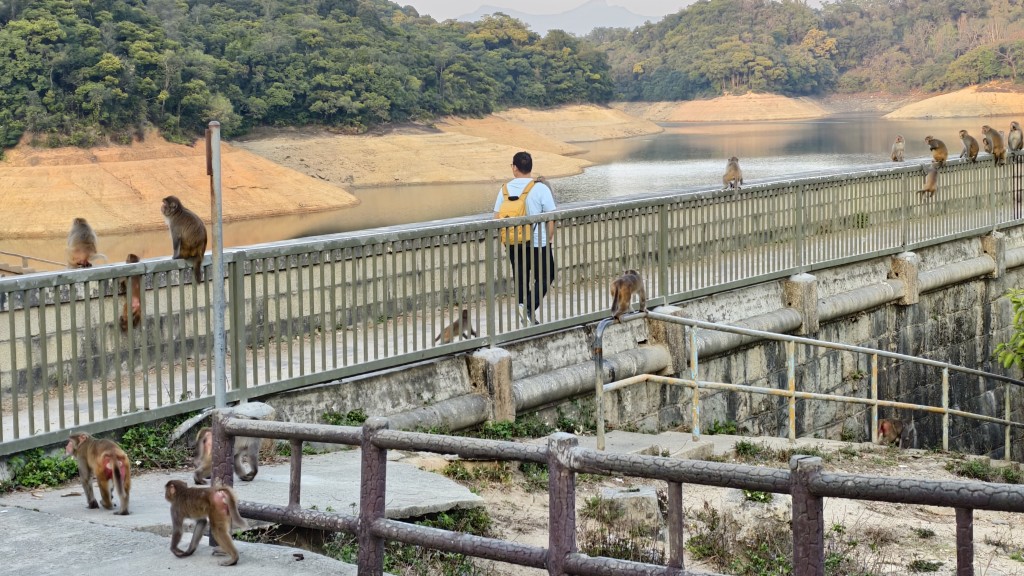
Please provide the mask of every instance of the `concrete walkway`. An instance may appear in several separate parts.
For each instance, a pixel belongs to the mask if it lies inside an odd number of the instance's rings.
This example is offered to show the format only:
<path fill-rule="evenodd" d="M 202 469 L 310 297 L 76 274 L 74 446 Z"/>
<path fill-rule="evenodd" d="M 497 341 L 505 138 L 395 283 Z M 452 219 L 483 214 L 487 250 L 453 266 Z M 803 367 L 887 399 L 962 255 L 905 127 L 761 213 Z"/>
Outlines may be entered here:
<path fill-rule="evenodd" d="M 149 575 L 173 573 L 178 576 L 217 571 L 222 557 L 212 557 L 205 537 L 194 555 L 180 560 L 169 551 L 171 527 L 168 503 L 164 499 L 164 486 L 169 479 L 180 479 L 192 484 L 192 470 L 142 473 L 132 478 L 129 516 L 120 516 L 103 509 L 89 510 L 78 482 L 56 489 L 14 493 L 0 496 L 0 544 L 1 572 L 23 576 L 116 574 Z M 482 506 L 483 499 L 442 475 L 427 472 L 400 461 L 400 453 L 388 465 L 386 512 L 389 517 L 403 518 L 452 509 Z M 358 509 L 360 462 L 359 449 L 303 457 L 301 507 L 355 514 Z M 356 575 L 355 567 L 320 555 L 289 547 L 238 542 L 239 564 L 248 576 Z M 234 481 L 240 500 L 281 505 L 288 504 L 289 464 L 262 465 L 253 482 Z"/>

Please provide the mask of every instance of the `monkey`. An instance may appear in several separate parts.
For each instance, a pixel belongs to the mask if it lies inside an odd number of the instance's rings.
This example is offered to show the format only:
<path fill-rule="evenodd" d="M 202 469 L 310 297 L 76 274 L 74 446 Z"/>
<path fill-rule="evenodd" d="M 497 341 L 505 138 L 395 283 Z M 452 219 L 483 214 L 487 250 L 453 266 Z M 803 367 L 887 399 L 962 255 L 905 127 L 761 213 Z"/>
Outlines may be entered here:
<path fill-rule="evenodd" d="M 173 252 L 172 259 L 184 259 L 192 264 L 195 283 L 201 281 L 202 261 L 207 247 L 207 233 L 202 219 L 192 211 L 183 206 L 177 196 L 168 196 L 163 199 L 161 211 L 169 228 L 172 242 Z"/>
<path fill-rule="evenodd" d="M 626 270 L 621 276 L 613 281 L 610 288 L 612 299 L 612 303 L 611 310 L 616 321 L 621 323 L 621 316 L 627 312 L 630 308 L 633 295 L 637 295 L 640 301 L 641 311 L 646 311 L 646 293 L 642 279 L 636 270 Z"/>
<path fill-rule="evenodd" d="M 960 159 L 966 156 L 970 162 L 976 162 L 976 159 L 979 152 L 979 146 L 977 141 L 973 136 L 969 135 L 967 131 L 962 129 L 958 132 L 963 145 L 963 149 L 960 155 Z"/>
<path fill-rule="evenodd" d="M 992 154 L 994 158 L 994 165 L 998 165 L 1005 162 L 1005 155 L 1006 151 L 1002 135 L 987 125 L 982 125 L 982 131 L 990 140 L 992 147 Z"/>
<path fill-rule="evenodd" d="M 468 338 L 467 333 L 472 336 L 478 336 L 471 324 L 469 309 L 462 309 L 461 316 L 443 329 L 434 340 L 435 344 L 439 341 L 443 344 L 452 343 L 457 335 L 463 339 Z"/>
<path fill-rule="evenodd" d="M 891 160 L 894 162 L 903 162 L 904 159 L 905 145 L 904 139 L 902 135 L 897 135 L 891 149 Z"/>
<path fill-rule="evenodd" d="M 982 143 L 983 150 L 987 153 L 992 153 L 992 143 L 988 136 L 984 134 L 983 138 Z"/>
<path fill-rule="evenodd" d="M 916 444 L 916 431 L 913 422 L 906 424 L 901 420 L 897 419 L 880 419 L 878 426 L 878 434 L 877 443 L 884 445 L 891 445 L 895 443 L 900 448 L 914 448 Z"/>
<path fill-rule="evenodd" d="M 66 249 L 68 261 L 68 268 L 85 268 L 92 267 L 92 260 L 97 254 L 97 237 L 93 229 L 84 218 L 74 218 L 68 236 Z"/>
<path fill-rule="evenodd" d="M 234 471 L 242 481 L 252 481 L 256 476 L 258 472 L 259 451 L 261 440 L 257 438 L 236 436 L 234 442 Z M 206 481 L 212 474 L 212 455 L 213 443 L 212 430 L 208 427 L 204 427 L 199 430 L 196 439 L 196 447 L 194 481 L 196 485 L 204 485 Z M 247 460 L 249 465 L 248 473 L 244 464 Z"/>
<path fill-rule="evenodd" d="M 1011 121 L 1011 128 L 1007 140 L 1008 148 L 1014 152 L 1018 152 L 1024 148 L 1024 133 L 1022 131 L 1017 121 Z"/>
<path fill-rule="evenodd" d="M 941 167 L 943 167 L 948 157 L 948 150 L 945 144 L 940 140 L 933 138 L 930 136 L 926 136 L 925 140 L 933 154 L 933 160 Z"/>
<path fill-rule="evenodd" d="M 74 454 L 76 459 L 82 486 L 90 509 L 98 508 L 91 481 L 94 476 L 97 482 L 103 507 L 108 510 L 112 508 L 110 483 L 112 479 L 121 503 L 116 515 L 129 515 L 129 497 L 131 482 L 130 463 L 126 454 L 115 441 L 104 439 L 95 439 L 89 433 L 71 433 L 66 449 L 68 455 Z"/>
<path fill-rule="evenodd" d="M 924 188 L 918 191 L 918 195 L 926 195 L 930 198 L 934 196 L 937 190 L 937 178 L 938 174 L 937 163 L 932 163 L 925 175 L 925 183 Z"/>
<path fill-rule="evenodd" d="M 126 294 L 126 298 L 120 318 L 120 326 L 122 331 L 127 332 L 128 328 L 128 323 L 129 309 L 131 315 L 133 327 L 138 327 L 141 321 L 141 278 L 136 276 L 126 280 L 121 280 L 119 284 L 119 293 Z M 138 263 L 140 260 L 138 256 L 130 253 L 126 259 L 126 263 Z M 130 282 L 130 292 L 127 286 Z"/>
<path fill-rule="evenodd" d="M 238 512 L 237 505 L 238 499 L 232 488 L 216 484 L 210 487 L 190 487 L 182 480 L 169 480 L 165 486 L 165 499 L 171 504 L 172 534 L 170 549 L 179 558 L 189 556 L 194 553 L 208 522 L 211 535 L 221 550 L 214 550 L 214 555 L 227 555 L 231 558 L 220 563 L 221 567 L 237 564 L 239 554 L 233 543 L 230 532 L 234 528 L 245 529 L 248 525 Z M 183 532 L 184 519 L 196 519 L 191 542 L 184 552 L 178 548 Z"/>
<path fill-rule="evenodd" d="M 728 160 L 725 174 L 723 176 L 723 186 L 727 189 L 739 189 L 743 183 L 743 176 L 738 162 L 738 158 L 734 156 Z"/>

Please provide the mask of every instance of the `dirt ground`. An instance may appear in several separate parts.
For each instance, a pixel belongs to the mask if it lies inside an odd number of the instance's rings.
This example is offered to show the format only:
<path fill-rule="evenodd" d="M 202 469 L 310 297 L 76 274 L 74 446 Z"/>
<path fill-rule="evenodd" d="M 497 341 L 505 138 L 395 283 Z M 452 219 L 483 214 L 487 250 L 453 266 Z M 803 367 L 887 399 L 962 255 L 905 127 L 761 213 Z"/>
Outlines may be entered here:
<path fill-rule="evenodd" d="M 507 178 L 509 158 L 518 150 L 530 150 L 549 178 L 577 174 L 591 164 L 580 157 L 586 142 L 660 133 L 658 122 L 751 121 L 818 118 L 840 110 L 890 110 L 907 100 L 887 96 L 836 97 L 820 101 L 748 93 L 703 101 L 650 103 L 620 103 L 612 106 L 570 105 L 548 110 L 513 109 L 476 119 L 444 119 L 429 125 L 392 126 L 359 136 L 306 129 L 261 130 L 245 138 L 225 143 L 222 152 L 223 213 L 226 222 L 283 214 L 310 213 L 357 205 L 352 189 L 407 184 L 489 182 Z M 159 208 L 162 197 L 173 194 L 210 222 L 210 180 L 206 173 L 204 143 L 191 146 L 172 144 L 153 134 L 130 146 L 49 149 L 32 147 L 26 143 L 7 151 L 0 165 L 0 197 L 4 198 L 5 218 L 0 227 L 0 251 L 5 239 L 63 238 L 74 217 L 86 217 L 100 236 L 161 229 L 165 226 Z M 937 117 L 955 112 L 967 116 L 1024 114 L 1024 93 L 1004 83 L 975 87 L 913 103 L 892 111 L 888 117 Z"/>
<path fill-rule="evenodd" d="M 933 574 L 944 576 L 955 574 L 956 560 L 955 537 L 955 510 L 946 508 L 836 499 L 827 499 L 825 503 L 825 530 L 843 534 L 827 542 L 827 551 L 839 551 L 869 574 L 903 575 L 911 572 L 907 565 L 916 560 L 942 563 Z M 521 474 L 514 470 L 514 480 L 506 483 L 469 483 L 487 502 L 488 511 L 501 538 L 529 545 L 548 546 L 548 507 L 546 491 L 529 491 Z M 957 456 L 916 450 L 904 451 L 852 444 L 851 449 L 836 454 L 825 465 L 826 470 L 870 475 L 941 480 L 966 480 L 946 470 L 946 464 Z M 974 516 L 975 574 L 991 576 L 1024 576 L 1024 562 L 1012 559 L 1011 555 L 1024 549 L 1019 516 L 1011 513 L 976 511 Z M 688 484 L 683 487 L 686 540 L 692 537 L 701 524 L 693 521 L 707 503 L 720 510 L 730 507 L 763 507 L 768 506 L 744 501 L 740 491 Z M 664 483 L 638 479 L 588 476 L 577 484 L 577 523 L 582 526 L 587 522 L 580 513 L 586 502 L 608 487 L 625 488 L 646 485 L 664 489 Z M 487 573 L 497 576 L 543 576 L 547 571 L 487 562 Z M 775 496 L 774 511 L 762 513 L 788 522 L 791 513 L 788 496 Z M 686 569 L 730 573 L 726 569 L 695 559 L 687 550 L 685 560 Z M 784 468 L 782 461 L 766 464 Z M 756 531 L 763 526 L 750 526 Z"/>

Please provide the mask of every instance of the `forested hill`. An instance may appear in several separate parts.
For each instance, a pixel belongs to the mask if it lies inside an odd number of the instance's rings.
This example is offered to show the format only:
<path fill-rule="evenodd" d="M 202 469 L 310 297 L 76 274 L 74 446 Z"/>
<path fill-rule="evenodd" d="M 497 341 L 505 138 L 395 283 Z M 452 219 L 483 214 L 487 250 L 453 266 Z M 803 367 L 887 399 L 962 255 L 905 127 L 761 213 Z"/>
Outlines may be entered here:
<path fill-rule="evenodd" d="M 1014 0 L 841 0 L 825 2 L 820 9 L 795 0 L 701 0 L 677 13 L 637 29 L 597 29 L 586 38 L 608 54 L 619 98 L 631 100 L 676 100 L 752 90 L 790 95 L 804 95 L 881 90 L 894 92 L 950 90 L 994 79 L 1018 80 L 1018 74 L 1024 73 L 1024 3 Z"/>
<path fill-rule="evenodd" d="M 701 0 L 659 22 L 632 29 L 600 29 L 581 39 L 556 29 L 541 37 L 520 21 L 498 13 L 475 23 L 438 22 L 386 0 L 0 0 L 0 146 L 11 146 L 28 130 L 52 145 L 91 145 L 109 137 L 124 143 L 149 125 L 171 138 L 192 139 L 213 119 L 220 120 L 228 137 L 255 127 L 316 124 L 360 130 L 377 124 L 449 115 L 481 115 L 501 107 L 629 100 L 676 100 L 750 91 L 798 95 L 875 90 L 946 90 L 997 78 L 1015 80 L 1024 63 L 1024 3 L 1014 0 L 839 0 L 815 9 L 797 0 Z"/>
<path fill-rule="evenodd" d="M 509 17 L 492 17 L 477 23 L 439 22 L 384 0 L 0 0 L 0 146 L 13 146 L 24 131 L 47 135 L 50 144 L 89 145 L 106 136 L 122 142 L 147 125 L 157 126 L 165 135 L 191 138 L 202 131 L 210 119 L 219 119 L 227 136 L 257 125 L 300 125 L 312 123 L 361 129 L 375 124 L 451 114 L 481 115 L 499 106 L 549 106 L 569 102 L 605 102 L 614 95 L 605 55 L 569 34 L 555 31 L 541 37 Z"/>

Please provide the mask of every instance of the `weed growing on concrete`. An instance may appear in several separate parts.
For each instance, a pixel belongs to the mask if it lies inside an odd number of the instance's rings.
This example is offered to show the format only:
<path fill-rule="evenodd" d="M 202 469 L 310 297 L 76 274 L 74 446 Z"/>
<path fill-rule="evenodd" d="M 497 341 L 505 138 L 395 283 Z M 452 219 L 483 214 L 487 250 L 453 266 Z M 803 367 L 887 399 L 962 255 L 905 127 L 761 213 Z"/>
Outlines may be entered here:
<path fill-rule="evenodd" d="M 324 424 L 343 426 L 362 426 L 368 417 L 364 410 L 360 408 L 356 408 L 344 414 L 334 411 L 326 411 L 321 416 L 321 420 Z"/>
<path fill-rule="evenodd" d="M 536 414 L 530 414 L 513 421 L 507 421 L 487 422 L 475 431 L 460 434 L 465 436 L 499 440 L 510 440 L 518 438 L 537 438 L 546 436 L 552 433 L 555 429 L 545 423 Z"/>
<path fill-rule="evenodd" d="M 916 528 L 912 530 L 918 538 L 923 539 L 929 539 L 935 536 L 934 530 L 927 528 Z"/>
<path fill-rule="evenodd" d="M 35 449 L 9 459 L 8 468 L 11 477 L 9 481 L 0 482 L 0 494 L 10 492 L 18 488 L 31 488 L 59 486 L 76 478 L 78 473 L 76 462 L 74 458 L 66 458 L 62 456 L 48 456 L 40 449 Z"/>
<path fill-rule="evenodd" d="M 487 484 L 491 483 L 506 484 L 512 480 L 511 463 L 507 461 L 475 463 L 470 467 L 461 461 L 452 461 L 441 471 L 445 476 L 474 488 L 480 489 L 479 484 Z"/>
<path fill-rule="evenodd" d="M 738 428 L 736 422 L 730 421 L 720 422 L 717 419 L 705 430 L 705 434 L 712 435 L 720 434 L 735 435 L 738 433 Z"/>
<path fill-rule="evenodd" d="M 419 576 L 481 576 L 485 573 L 474 566 L 469 557 L 459 554 L 445 552 L 392 542 L 388 542 L 385 549 L 384 570 L 389 573 Z M 456 509 L 445 512 L 408 520 L 413 524 L 487 537 L 494 537 L 491 519 L 484 508 Z M 322 551 L 327 556 L 349 563 L 356 563 L 358 551 L 358 544 L 355 535 L 336 533 L 324 545 Z"/>
<path fill-rule="evenodd" d="M 1015 463 L 1009 466 L 993 466 L 988 460 L 980 459 L 964 459 L 951 461 L 946 464 L 946 470 L 958 475 L 973 479 L 990 482 L 1001 482 L 1011 484 L 1019 484 L 1023 480 L 1019 465 Z"/>
<path fill-rule="evenodd" d="M 159 422 L 142 424 L 126 429 L 121 438 L 120 444 L 130 460 L 134 469 L 161 469 L 186 467 L 192 464 L 192 451 L 187 440 L 180 440 L 172 445 L 169 440 L 176 427 L 195 413 L 176 416 Z"/>
<path fill-rule="evenodd" d="M 932 561 L 920 559 L 917 559 L 910 562 L 907 566 L 908 570 L 915 573 L 926 572 L 937 572 L 943 563 L 938 561 Z"/>
<path fill-rule="evenodd" d="M 769 503 L 772 501 L 773 497 L 772 493 L 768 492 L 748 490 L 744 489 L 743 491 L 744 499 L 748 501 L 762 503 Z"/>
<path fill-rule="evenodd" d="M 751 459 L 755 458 L 764 452 L 768 448 L 763 444 L 759 444 L 745 440 L 740 440 L 735 443 L 734 448 L 737 457 L 743 459 Z"/>

